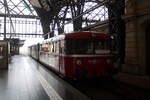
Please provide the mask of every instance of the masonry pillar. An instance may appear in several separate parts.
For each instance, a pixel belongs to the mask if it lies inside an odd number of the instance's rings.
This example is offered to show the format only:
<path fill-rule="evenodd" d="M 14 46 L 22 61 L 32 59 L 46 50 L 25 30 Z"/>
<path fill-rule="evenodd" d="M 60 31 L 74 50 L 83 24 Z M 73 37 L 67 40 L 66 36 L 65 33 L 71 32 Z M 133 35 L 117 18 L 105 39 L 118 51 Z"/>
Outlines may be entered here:
<path fill-rule="evenodd" d="M 134 73 L 138 73 L 138 58 L 137 49 L 138 51 L 137 46 L 137 25 L 136 10 L 136 0 L 126 0 L 126 6 L 124 19 L 126 24 L 126 38 L 125 42 L 126 40 L 125 44 L 126 42 L 125 51 L 125 65 L 123 65 L 122 70 L 124 72 Z"/>

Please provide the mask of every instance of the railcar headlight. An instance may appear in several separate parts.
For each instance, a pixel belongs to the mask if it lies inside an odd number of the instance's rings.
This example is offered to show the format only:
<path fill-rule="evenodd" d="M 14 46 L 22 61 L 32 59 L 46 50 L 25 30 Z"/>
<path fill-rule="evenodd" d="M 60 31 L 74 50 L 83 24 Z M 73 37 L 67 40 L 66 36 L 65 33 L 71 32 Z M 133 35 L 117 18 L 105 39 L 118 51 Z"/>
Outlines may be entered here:
<path fill-rule="evenodd" d="M 108 64 L 112 63 L 111 62 L 110 59 L 107 59 L 106 62 Z"/>
<path fill-rule="evenodd" d="M 79 65 L 83 64 L 82 63 L 82 61 L 81 60 L 77 60 L 76 64 Z"/>

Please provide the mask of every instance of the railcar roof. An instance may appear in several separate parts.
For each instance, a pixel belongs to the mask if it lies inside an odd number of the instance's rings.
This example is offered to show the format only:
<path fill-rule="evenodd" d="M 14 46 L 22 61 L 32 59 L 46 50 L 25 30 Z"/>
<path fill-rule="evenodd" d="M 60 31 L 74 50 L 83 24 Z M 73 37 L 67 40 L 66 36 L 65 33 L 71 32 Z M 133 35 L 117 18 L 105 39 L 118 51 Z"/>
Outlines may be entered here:
<path fill-rule="evenodd" d="M 111 39 L 110 35 L 108 34 L 101 33 L 97 32 L 88 32 L 84 31 L 86 32 L 75 32 L 67 34 L 66 35 L 65 37 L 68 38 L 90 38 L 101 39 L 99 38 L 104 39 Z"/>
<path fill-rule="evenodd" d="M 50 38 L 46 40 L 45 40 L 42 42 L 40 43 L 48 43 L 52 41 L 56 41 L 66 39 L 64 38 L 69 38 L 76 39 L 74 38 L 78 39 L 87 38 L 91 39 L 89 38 L 101 39 L 99 38 L 104 39 L 109 39 L 107 40 L 111 39 L 110 35 L 108 34 L 101 33 L 97 32 L 89 32 L 83 31 L 85 32 L 79 32 L 65 33 L 52 38 Z"/>

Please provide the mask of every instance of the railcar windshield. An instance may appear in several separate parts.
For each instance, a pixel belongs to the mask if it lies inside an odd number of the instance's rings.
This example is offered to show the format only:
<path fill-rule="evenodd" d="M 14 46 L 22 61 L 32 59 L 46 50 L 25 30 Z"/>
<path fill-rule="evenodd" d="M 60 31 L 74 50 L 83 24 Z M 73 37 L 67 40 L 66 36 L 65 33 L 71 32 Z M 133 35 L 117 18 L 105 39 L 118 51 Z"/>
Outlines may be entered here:
<path fill-rule="evenodd" d="M 64 43 L 65 48 L 64 49 L 65 54 L 73 54 L 74 52 L 74 45 L 73 47 L 74 42 L 73 44 L 74 40 L 72 39 L 66 39 L 66 41 Z"/>
<path fill-rule="evenodd" d="M 110 52 L 110 40 L 95 40 L 94 43 L 94 53 L 97 54 L 109 54 Z"/>
<path fill-rule="evenodd" d="M 68 39 L 66 42 L 66 48 L 65 52 L 68 54 L 109 54 L 110 52 L 110 40 L 98 39 L 94 40 L 88 39 Z"/>
<path fill-rule="evenodd" d="M 93 48 L 94 50 L 93 45 L 93 41 L 92 41 L 89 39 L 77 39 L 75 40 L 74 41 L 75 53 L 78 54 L 93 54 Z"/>

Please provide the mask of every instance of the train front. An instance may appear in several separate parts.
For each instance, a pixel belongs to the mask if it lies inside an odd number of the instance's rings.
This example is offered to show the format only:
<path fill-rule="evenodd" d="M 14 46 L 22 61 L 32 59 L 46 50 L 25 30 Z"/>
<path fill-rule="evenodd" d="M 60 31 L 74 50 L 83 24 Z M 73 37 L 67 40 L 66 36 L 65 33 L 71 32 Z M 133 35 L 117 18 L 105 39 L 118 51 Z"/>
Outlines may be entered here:
<path fill-rule="evenodd" d="M 111 55 L 110 44 L 111 39 L 107 35 L 107 39 L 104 35 L 104 37 L 99 37 L 85 38 L 67 39 L 66 42 L 66 52 L 68 55 L 65 60 L 65 65 L 68 70 L 69 73 L 67 73 L 68 75 L 73 77 L 76 78 L 88 78 L 104 76 L 112 76 L 113 74 L 113 56 Z M 73 67 L 70 67 L 71 66 Z"/>

